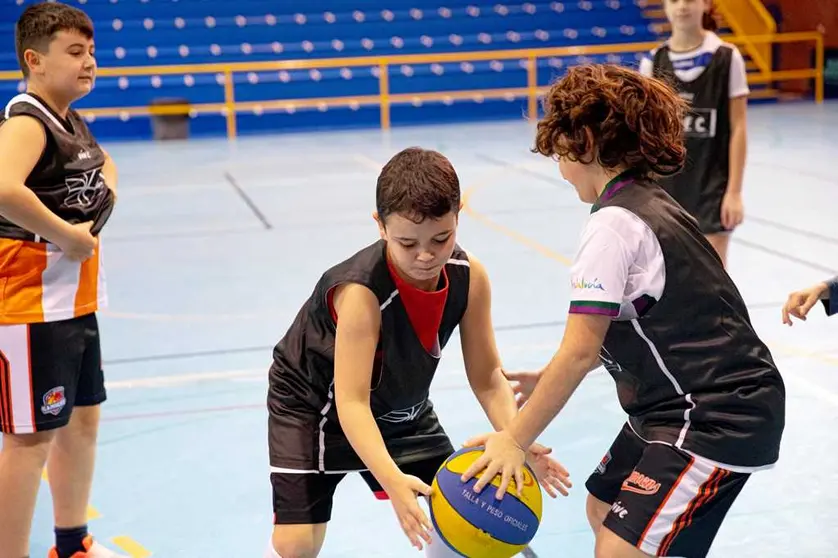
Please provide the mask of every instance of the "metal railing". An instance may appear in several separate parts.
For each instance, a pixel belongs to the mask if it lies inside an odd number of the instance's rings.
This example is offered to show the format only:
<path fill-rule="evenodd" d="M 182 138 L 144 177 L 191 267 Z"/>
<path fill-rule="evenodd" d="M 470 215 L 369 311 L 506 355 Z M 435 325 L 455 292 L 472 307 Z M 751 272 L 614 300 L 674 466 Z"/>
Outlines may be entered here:
<path fill-rule="evenodd" d="M 114 77 L 207 74 L 218 74 L 224 77 L 218 80 L 224 89 L 224 101 L 220 103 L 203 103 L 184 105 L 107 107 L 78 109 L 83 116 L 97 117 L 118 117 L 123 115 L 218 114 L 225 116 L 227 137 L 233 140 L 237 135 L 237 113 L 245 112 L 298 109 L 325 105 L 329 107 L 352 106 L 380 106 L 380 128 L 390 129 L 390 105 L 420 101 L 437 101 L 475 98 L 492 99 L 527 98 L 528 118 L 537 119 L 539 98 L 548 88 L 538 85 L 538 60 L 546 58 L 642 52 L 658 46 L 656 42 L 533 49 L 421 54 L 254 62 L 170 65 L 100 68 L 97 75 Z M 290 99 L 240 102 L 236 100 L 233 74 L 246 72 L 338 68 L 378 67 L 378 94 L 362 96 L 325 96 L 321 98 Z M 526 60 L 526 82 L 517 87 L 504 88 L 397 94 L 390 93 L 388 68 L 395 65 L 506 60 Z M 724 37 L 728 41 L 737 45 L 815 42 L 815 68 L 762 72 L 749 75 L 749 84 L 763 84 L 788 80 L 815 79 L 815 100 L 820 104 L 824 95 L 824 37 L 818 32 L 804 32 Z M 0 81 L 22 80 L 21 72 L 0 72 Z"/>
<path fill-rule="evenodd" d="M 771 72 L 773 67 L 772 56 L 772 45 L 768 43 L 758 43 L 748 40 L 749 35 L 768 35 L 776 33 L 777 27 L 775 21 L 763 4 L 761 0 L 724 0 L 715 4 L 735 34 L 743 37 L 745 49 L 759 69 L 763 73 Z"/>

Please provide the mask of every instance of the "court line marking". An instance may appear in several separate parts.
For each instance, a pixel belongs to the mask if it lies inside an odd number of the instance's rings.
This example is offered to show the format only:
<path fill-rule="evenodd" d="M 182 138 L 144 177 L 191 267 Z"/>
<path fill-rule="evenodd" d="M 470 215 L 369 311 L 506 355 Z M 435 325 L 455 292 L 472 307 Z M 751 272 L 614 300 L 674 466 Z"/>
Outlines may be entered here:
<path fill-rule="evenodd" d="M 125 552 L 132 558 L 147 558 L 153 555 L 152 553 L 132 538 L 127 536 L 116 536 L 111 539 L 113 543 Z"/>
<path fill-rule="evenodd" d="M 225 180 L 235 191 L 239 197 L 251 211 L 260 222 L 265 230 L 269 230 L 273 228 L 273 226 L 255 202 L 245 191 L 234 176 L 229 171 L 225 171 L 223 174 Z"/>

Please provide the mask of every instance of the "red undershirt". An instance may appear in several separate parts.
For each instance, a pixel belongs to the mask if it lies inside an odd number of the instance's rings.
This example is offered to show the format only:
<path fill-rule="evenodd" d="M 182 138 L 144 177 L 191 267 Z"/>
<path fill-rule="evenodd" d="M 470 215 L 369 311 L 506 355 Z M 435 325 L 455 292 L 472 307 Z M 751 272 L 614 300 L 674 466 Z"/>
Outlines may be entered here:
<path fill-rule="evenodd" d="M 447 298 L 449 284 L 445 267 L 442 272 L 443 287 L 435 291 L 424 291 L 411 285 L 401 278 L 393 265 L 388 258 L 387 262 L 389 271 L 398 291 L 413 328 L 423 347 L 430 353 L 435 353 L 438 336 L 438 332 Z M 334 288 L 328 292 L 328 305 L 333 319 L 337 324 L 337 317 L 333 303 Z"/>

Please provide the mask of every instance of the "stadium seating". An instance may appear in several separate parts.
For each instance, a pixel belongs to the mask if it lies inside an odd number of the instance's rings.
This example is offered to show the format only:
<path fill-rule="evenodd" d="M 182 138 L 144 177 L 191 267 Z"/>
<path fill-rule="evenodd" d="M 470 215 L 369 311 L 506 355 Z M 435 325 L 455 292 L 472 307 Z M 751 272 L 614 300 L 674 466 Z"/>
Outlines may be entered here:
<path fill-rule="evenodd" d="M 97 58 L 101 67 L 194 64 L 476 51 L 653 41 L 658 38 L 639 0 L 578 0 L 562 2 L 489 2 L 478 0 L 418 0 L 391 2 L 380 0 L 309 0 L 296 2 L 211 0 L 69 0 L 92 16 L 96 25 Z M 362 67 L 234 73 L 235 100 L 258 103 L 274 100 L 319 99 L 336 96 L 375 96 L 379 92 L 378 64 Z M 80 107 L 143 107 L 164 99 L 184 99 L 193 104 L 224 102 L 223 74 L 187 72 L 176 74 L 99 77 L 95 91 L 76 105 Z M 395 65 L 389 68 L 389 90 L 394 94 L 526 87 L 526 71 L 522 60 L 491 61 L 486 62 Z M 257 104 L 237 118 L 239 133 L 269 130 L 378 125 L 378 107 L 358 101 L 337 108 L 313 101 L 310 106 L 291 103 L 280 110 L 267 110 Z M 448 98 L 432 101 L 404 98 L 392 106 L 392 125 L 499 117 L 520 117 L 526 103 L 520 96 L 490 101 L 476 94 L 464 99 Z M 538 62 L 538 85 L 548 84 L 569 65 L 589 61 L 636 64 L 639 52 L 596 56 L 543 59 Z M 99 118 L 91 125 L 103 136 L 147 137 L 152 133 L 148 118 L 123 114 L 117 118 Z M 0 0 L 0 36 L 12 37 L 13 23 L 26 3 L 22 0 Z M 224 133 L 224 117 L 199 113 L 191 119 L 192 134 Z M 10 44 L 0 56 L 0 70 L 16 69 L 16 59 Z M 23 83 L 0 82 L 3 97 L 10 98 Z"/>

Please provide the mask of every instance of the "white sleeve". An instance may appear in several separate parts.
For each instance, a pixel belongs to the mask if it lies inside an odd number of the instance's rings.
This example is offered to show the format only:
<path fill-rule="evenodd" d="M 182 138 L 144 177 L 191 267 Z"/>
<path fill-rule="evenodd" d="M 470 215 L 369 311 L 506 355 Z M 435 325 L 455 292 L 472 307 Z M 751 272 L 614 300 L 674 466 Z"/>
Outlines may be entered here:
<path fill-rule="evenodd" d="M 636 242 L 622 238 L 616 229 L 623 229 L 608 222 L 620 218 L 620 208 L 603 208 L 594 213 L 589 220 L 583 233 L 579 250 L 571 269 L 571 292 L 569 313 L 606 315 L 612 317 L 618 317 L 623 300 L 630 269 L 636 257 L 629 246 L 636 246 Z"/>
<path fill-rule="evenodd" d="M 653 60 L 650 54 L 645 54 L 640 62 L 638 70 L 640 74 L 649 77 L 653 77 L 654 65 Z"/>
<path fill-rule="evenodd" d="M 733 51 L 730 70 L 729 93 L 729 98 L 735 98 L 749 95 L 750 91 L 747 80 L 747 71 L 744 59 L 738 48 L 731 46 Z"/>

